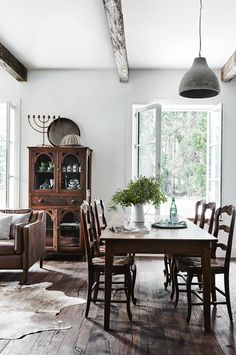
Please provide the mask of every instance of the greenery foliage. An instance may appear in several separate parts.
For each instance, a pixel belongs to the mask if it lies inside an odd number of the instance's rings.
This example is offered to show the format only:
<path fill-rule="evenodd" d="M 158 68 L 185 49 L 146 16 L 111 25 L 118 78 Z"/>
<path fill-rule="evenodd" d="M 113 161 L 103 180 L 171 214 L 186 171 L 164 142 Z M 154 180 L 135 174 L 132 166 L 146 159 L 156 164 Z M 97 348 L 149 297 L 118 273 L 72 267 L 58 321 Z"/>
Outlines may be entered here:
<path fill-rule="evenodd" d="M 166 197 L 164 193 L 162 193 L 161 188 L 161 181 L 160 177 L 146 177 L 142 176 L 137 179 L 130 181 L 125 189 L 116 191 L 111 200 L 110 205 L 110 209 L 117 209 L 117 205 L 121 205 L 123 207 L 127 207 L 138 204 L 145 204 L 149 203 L 154 205 L 157 208 L 161 203 L 166 201 Z"/>
<path fill-rule="evenodd" d="M 175 111 L 169 112 L 162 112 L 162 141 L 161 164 L 163 191 L 169 196 L 180 194 L 190 196 L 196 195 L 200 197 L 206 195 L 206 163 L 207 141 L 207 112 L 187 111 Z"/>

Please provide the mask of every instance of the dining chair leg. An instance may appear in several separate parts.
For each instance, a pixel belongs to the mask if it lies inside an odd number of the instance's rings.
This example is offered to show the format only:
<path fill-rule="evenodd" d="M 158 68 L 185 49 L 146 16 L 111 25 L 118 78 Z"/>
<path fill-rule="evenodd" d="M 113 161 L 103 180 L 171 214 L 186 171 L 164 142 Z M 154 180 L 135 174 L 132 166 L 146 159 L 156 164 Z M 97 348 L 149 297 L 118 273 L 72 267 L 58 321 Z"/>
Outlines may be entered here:
<path fill-rule="evenodd" d="M 225 293 L 227 308 L 229 316 L 231 322 L 233 322 L 233 319 L 231 307 L 230 297 L 229 280 L 229 275 L 228 273 L 224 275 L 224 279 Z"/>
<path fill-rule="evenodd" d="M 197 277 L 199 285 L 199 288 L 201 291 L 202 287 L 203 279 L 201 274 L 200 274 L 198 275 L 197 276 Z"/>
<path fill-rule="evenodd" d="M 174 299 L 175 291 L 175 287 L 176 283 L 175 276 L 176 278 L 175 272 L 176 264 L 175 266 L 175 261 L 173 258 L 171 265 L 171 274 L 172 282 L 171 286 L 170 299 L 172 300 Z"/>
<path fill-rule="evenodd" d="M 193 276 L 192 274 L 188 274 L 187 277 L 187 281 L 186 285 L 187 291 L 187 301 L 188 307 L 187 316 L 186 320 L 188 324 L 189 323 L 191 316 L 192 303 L 191 296 L 191 287 Z"/>
<path fill-rule="evenodd" d="M 100 274 L 98 271 L 95 275 L 95 280 L 96 284 L 94 288 L 94 289 L 93 293 L 94 291 L 93 298 L 93 302 L 96 303 L 98 294 L 100 279 Z"/>
<path fill-rule="evenodd" d="M 171 268 L 172 270 L 172 286 L 171 299 L 173 300 L 175 294 L 175 300 L 174 304 L 176 308 L 178 303 L 179 298 L 179 294 L 178 277 L 178 272 L 176 263 L 175 259 L 173 259 Z"/>
<path fill-rule="evenodd" d="M 164 256 L 164 267 L 165 267 L 163 271 L 164 271 L 165 280 L 164 285 L 165 289 L 167 289 L 169 282 L 169 271 L 168 258 L 166 254 Z"/>
<path fill-rule="evenodd" d="M 89 312 L 92 295 L 93 278 L 93 274 L 90 270 L 90 272 L 88 272 L 88 278 L 87 295 L 87 303 L 86 307 L 85 316 L 87 319 Z"/>
<path fill-rule="evenodd" d="M 136 299 L 134 295 L 135 281 L 136 283 L 137 268 L 135 264 L 134 263 L 131 267 L 132 277 L 132 301 L 135 306 L 137 302 L 137 297 Z"/>
<path fill-rule="evenodd" d="M 125 274 L 125 290 L 127 301 L 126 303 L 127 307 L 127 311 L 128 317 L 131 323 L 132 319 L 132 315 L 130 307 L 130 297 L 132 293 L 132 280 L 130 270 L 128 270 Z"/>
<path fill-rule="evenodd" d="M 215 303 L 217 300 L 216 292 L 215 283 L 215 274 L 212 274 L 211 277 L 211 292 L 212 302 L 215 309 L 217 305 Z"/>

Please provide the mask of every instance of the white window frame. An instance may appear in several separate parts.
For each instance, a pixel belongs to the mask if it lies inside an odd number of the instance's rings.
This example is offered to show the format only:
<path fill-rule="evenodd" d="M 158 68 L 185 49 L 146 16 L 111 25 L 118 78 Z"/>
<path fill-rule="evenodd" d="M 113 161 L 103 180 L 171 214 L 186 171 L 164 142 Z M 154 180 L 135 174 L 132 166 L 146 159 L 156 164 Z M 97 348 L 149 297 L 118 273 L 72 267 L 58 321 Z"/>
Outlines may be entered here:
<path fill-rule="evenodd" d="M 139 114 L 145 111 L 154 109 L 156 113 L 156 118 L 155 122 L 156 130 L 156 139 L 155 144 L 154 142 L 156 148 L 155 152 L 155 156 L 156 166 L 155 175 L 159 175 L 160 163 L 160 145 L 156 143 L 161 140 L 161 128 L 160 124 L 161 110 L 161 105 L 159 104 L 150 104 L 152 105 L 147 105 L 139 107 L 136 108 L 133 116 L 132 131 L 132 178 L 135 179 L 139 177 L 138 164 L 138 148 L 141 146 L 138 141 L 139 140 L 138 133 L 138 128 Z"/>
<path fill-rule="evenodd" d="M 20 169 L 19 165 L 20 155 L 20 102 L 13 103 L 13 100 L 7 99 L 0 99 L 0 103 L 3 103 L 7 105 L 6 124 L 6 193 L 5 208 L 19 208 L 19 203 L 20 199 L 19 192 L 19 179 Z M 11 145 L 10 143 L 13 139 L 13 152 L 14 160 L 13 173 L 14 174 L 10 175 L 10 169 L 9 171 L 10 165 L 11 153 L 10 149 Z M 10 120 L 11 110 L 14 110 L 13 137 L 10 137 Z M 9 187 L 10 189 L 9 182 L 9 178 L 13 178 L 13 191 L 11 191 L 11 195 L 13 196 L 13 200 L 11 204 L 9 200 L 10 194 Z"/>
<path fill-rule="evenodd" d="M 166 104 L 160 105 L 158 102 L 157 104 L 143 105 L 134 105 L 133 108 L 132 134 L 132 179 L 137 177 L 138 164 L 137 160 L 138 160 L 137 146 L 138 140 L 138 116 L 139 112 L 146 111 L 155 107 L 161 107 L 162 111 L 207 111 L 209 116 L 210 112 L 215 110 L 220 109 L 221 115 L 221 135 L 219 143 L 220 147 L 219 180 L 219 201 L 217 207 L 221 206 L 222 200 L 222 149 L 223 142 L 222 138 L 223 134 L 223 104 L 215 105 L 217 104 L 205 105 L 200 104 L 198 105 L 189 104 L 191 105 L 177 104 L 172 105 L 170 104 Z M 161 149 L 157 143 L 161 138 L 161 117 L 158 121 L 158 115 L 157 113 L 156 122 L 156 126 L 158 130 L 156 137 L 156 151 L 160 153 Z M 208 140 L 207 143 L 207 167 L 206 190 L 206 200 L 209 194 L 208 191 L 209 180 L 208 178 L 209 170 L 208 166 L 209 162 L 209 151 Z M 156 172 L 158 172 L 160 165 L 160 158 L 157 167 Z M 207 136 L 209 133 L 207 131 Z"/>
<path fill-rule="evenodd" d="M 223 130 L 223 105 L 222 103 L 220 104 L 215 106 L 208 110 L 208 119 L 207 126 L 208 124 L 207 133 L 207 170 L 206 185 L 207 183 L 206 190 L 206 195 L 208 202 L 210 199 L 209 193 L 209 189 L 208 187 L 210 182 L 214 182 L 218 181 L 219 183 L 218 194 L 219 192 L 219 201 L 214 201 L 217 202 L 217 207 L 221 206 L 222 204 L 222 152 Z M 219 146 L 219 162 L 218 179 L 216 178 L 211 178 L 209 177 L 210 171 L 209 165 L 210 149 L 212 147 L 217 147 L 215 146 Z M 219 118 L 218 116 L 219 121 L 220 131 L 219 142 L 215 141 L 210 144 L 210 138 L 209 140 L 210 130 L 209 125 L 210 117 L 211 113 L 216 112 L 218 111 L 219 113 Z"/>

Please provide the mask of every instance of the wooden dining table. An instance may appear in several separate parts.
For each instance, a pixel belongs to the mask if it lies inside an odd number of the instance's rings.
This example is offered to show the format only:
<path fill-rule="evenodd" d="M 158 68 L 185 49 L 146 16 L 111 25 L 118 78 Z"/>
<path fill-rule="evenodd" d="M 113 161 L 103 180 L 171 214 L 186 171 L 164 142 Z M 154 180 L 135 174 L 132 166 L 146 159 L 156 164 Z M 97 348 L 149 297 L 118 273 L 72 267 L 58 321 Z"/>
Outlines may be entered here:
<path fill-rule="evenodd" d="M 104 319 L 104 330 L 109 330 L 110 318 L 111 289 L 112 283 L 112 272 L 113 256 L 116 254 L 130 253 L 151 254 L 168 254 L 184 256 L 200 256 L 202 262 L 203 284 L 203 301 L 204 323 L 204 328 L 205 332 L 211 332 L 210 311 L 210 259 L 211 255 L 210 251 L 211 243 L 217 241 L 217 239 L 191 222 L 186 219 L 187 228 L 177 229 L 151 228 L 150 223 L 148 229 L 150 233 L 121 233 L 123 232 L 115 233 L 108 228 L 104 230 L 101 239 L 106 244 L 105 265 L 105 296 Z M 114 225 L 114 223 L 109 226 Z"/>

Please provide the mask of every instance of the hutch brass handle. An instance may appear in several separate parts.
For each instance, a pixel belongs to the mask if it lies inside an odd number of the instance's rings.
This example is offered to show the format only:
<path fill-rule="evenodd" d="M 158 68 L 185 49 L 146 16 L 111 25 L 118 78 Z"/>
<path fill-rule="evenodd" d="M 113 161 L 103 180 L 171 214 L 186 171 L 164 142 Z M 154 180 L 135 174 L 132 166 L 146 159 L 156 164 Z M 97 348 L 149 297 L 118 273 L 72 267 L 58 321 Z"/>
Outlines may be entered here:
<path fill-rule="evenodd" d="M 76 202 L 76 200 L 72 199 L 71 202 L 73 204 L 77 203 Z"/>
<path fill-rule="evenodd" d="M 39 198 L 38 201 L 39 203 L 43 203 L 45 201 L 41 198 Z"/>

